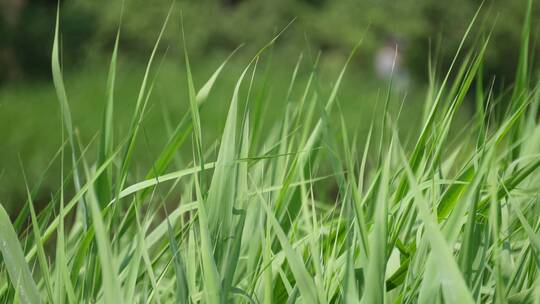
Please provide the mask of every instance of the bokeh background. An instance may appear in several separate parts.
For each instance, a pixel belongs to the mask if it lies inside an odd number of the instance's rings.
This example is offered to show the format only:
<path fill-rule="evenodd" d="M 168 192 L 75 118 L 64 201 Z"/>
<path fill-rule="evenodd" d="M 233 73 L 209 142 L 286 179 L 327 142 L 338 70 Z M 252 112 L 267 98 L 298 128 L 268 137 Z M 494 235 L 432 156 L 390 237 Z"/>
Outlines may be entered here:
<path fill-rule="evenodd" d="M 272 121 L 281 117 L 286 92 L 296 61 L 302 56 L 297 92 L 306 80 L 312 64 L 317 56 L 321 56 L 317 81 L 322 93 L 329 89 L 354 45 L 363 37 L 363 42 L 349 69 L 338 97 L 349 127 L 362 138 L 377 115 L 379 102 L 383 98 L 389 79 L 387 68 L 388 58 L 397 53 L 395 99 L 405 101 L 399 123 L 400 131 L 405 133 L 418 127 L 428 84 L 429 61 L 439 78 L 448 67 L 466 29 L 482 1 L 474 0 L 439 1 L 435 0 L 268 0 L 177 0 L 158 52 L 158 59 L 152 73 L 156 83 L 144 127 L 147 138 L 145 146 L 137 153 L 141 167 L 151 161 L 166 139 L 166 130 L 188 110 L 181 33 L 181 15 L 185 29 L 187 46 L 192 62 L 196 85 L 200 86 L 228 55 L 240 45 L 244 45 L 235 55 L 219 80 L 202 115 L 207 146 L 213 143 L 221 132 L 233 86 L 241 71 L 258 49 L 293 20 L 271 51 L 261 60 L 255 87 L 267 100 L 265 123 L 270 126 Z M 50 59 L 58 1 L 53 0 L 0 0 L 0 203 L 15 208 L 25 200 L 23 169 L 31 184 L 43 177 L 42 199 L 46 200 L 50 194 L 46 189 L 55 189 L 60 181 L 59 166 L 57 162 L 43 175 L 62 142 L 60 112 L 51 79 Z M 65 0 L 60 3 L 62 59 L 68 96 L 75 125 L 83 142 L 90 143 L 99 128 L 105 96 L 105 86 L 108 64 L 118 26 L 122 19 L 115 107 L 116 133 L 122 135 L 131 116 L 148 57 L 172 2 L 168 0 Z M 503 93 L 505 87 L 513 82 L 525 5 L 525 0 L 485 0 L 465 49 L 470 49 L 491 32 L 491 40 L 483 69 L 489 82 L 495 79 L 495 89 Z M 538 54 L 537 36 L 532 38 L 532 54 Z M 540 18 L 539 5 L 534 5 L 533 20 Z M 468 119 L 467 107 L 473 107 L 472 101 L 461 114 L 463 121 Z M 533 22 L 533 33 L 538 33 L 538 22 Z"/>

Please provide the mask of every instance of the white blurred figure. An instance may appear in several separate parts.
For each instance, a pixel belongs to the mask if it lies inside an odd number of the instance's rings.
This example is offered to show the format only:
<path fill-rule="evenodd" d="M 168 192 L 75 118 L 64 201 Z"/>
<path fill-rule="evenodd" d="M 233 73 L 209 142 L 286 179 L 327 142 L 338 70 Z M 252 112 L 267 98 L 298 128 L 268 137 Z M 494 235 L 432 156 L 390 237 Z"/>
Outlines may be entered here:
<path fill-rule="evenodd" d="M 390 81 L 391 79 L 395 88 L 400 91 L 406 91 L 409 86 L 409 76 L 407 71 L 403 65 L 402 52 L 399 47 L 398 41 L 395 39 L 390 39 L 387 43 L 376 52 L 374 62 L 375 72 L 379 78 L 385 81 Z"/>

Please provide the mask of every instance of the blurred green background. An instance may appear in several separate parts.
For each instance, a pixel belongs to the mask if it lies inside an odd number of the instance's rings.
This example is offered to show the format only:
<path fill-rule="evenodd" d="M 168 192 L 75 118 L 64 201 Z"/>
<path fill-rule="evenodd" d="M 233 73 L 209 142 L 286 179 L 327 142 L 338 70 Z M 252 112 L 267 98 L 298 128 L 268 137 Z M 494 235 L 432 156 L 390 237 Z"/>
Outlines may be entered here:
<path fill-rule="evenodd" d="M 327 92 L 354 45 L 364 36 L 363 43 L 351 65 L 339 94 L 341 107 L 350 128 L 362 138 L 377 115 L 388 81 L 388 75 L 377 69 L 378 61 L 389 49 L 398 46 L 398 91 L 393 95 L 396 100 L 405 100 L 399 126 L 404 134 L 418 126 L 428 80 L 428 59 L 432 58 L 439 77 L 448 66 L 467 27 L 482 1 L 472 0 L 437 1 L 433 0 L 274 0 L 270 1 L 250 0 L 177 0 L 152 72 L 156 82 L 144 128 L 148 136 L 138 154 L 140 166 L 148 165 L 165 141 L 168 122 L 173 125 L 188 110 L 181 36 L 181 14 L 184 22 L 187 45 L 192 62 L 196 85 L 200 87 L 225 58 L 240 45 L 245 44 L 226 68 L 202 113 L 207 146 L 214 142 L 222 130 L 227 108 L 237 77 L 256 51 L 290 22 L 295 20 L 260 63 L 255 84 L 256 90 L 265 92 L 267 103 L 265 124 L 270 127 L 274 119 L 280 119 L 290 79 L 299 56 L 303 54 L 298 81 L 292 96 L 299 96 L 316 56 L 320 51 L 321 57 L 317 82 L 322 92 Z M 51 79 L 50 60 L 57 6 L 57 0 L 0 0 L 0 204 L 22 203 L 25 193 L 20 158 L 31 184 L 38 179 L 61 144 L 61 118 Z M 120 19 L 122 0 L 65 0 L 60 3 L 62 59 L 67 90 L 74 122 L 84 143 L 91 142 L 99 128 L 105 96 L 105 84 L 109 58 Z M 171 4 L 170 0 L 125 0 L 122 20 L 115 114 L 117 132 L 121 137 L 130 120 L 147 59 Z M 501 90 L 513 81 L 525 5 L 525 0 L 485 0 L 472 34 L 465 47 L 470 48 L 492 30 L 491 40 L 484 69 L 487 81 L 496 80 L 495 89 Z M 45 200 L 60 182 L 59 167 L 56 162 L 45 177 L 42 194 Z M 532 54 L 538 54 L 537 37 L 532 37 Z M 535 4 L 533 16 L 536 21 L 540 15 L 539 6 Z M 466 107 L 461 117 L 465 122 L 468 116 Z M 538 23 L 533 23 L 533 33 L 538 33 Z"/>

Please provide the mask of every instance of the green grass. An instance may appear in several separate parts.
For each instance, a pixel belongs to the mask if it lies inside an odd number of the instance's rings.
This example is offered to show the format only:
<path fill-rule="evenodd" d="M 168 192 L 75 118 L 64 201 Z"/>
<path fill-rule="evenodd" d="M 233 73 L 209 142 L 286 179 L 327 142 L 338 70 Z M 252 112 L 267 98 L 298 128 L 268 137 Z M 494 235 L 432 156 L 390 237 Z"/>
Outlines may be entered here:
<path fill-rule="evenodd" d="M 8 149 L 0 149 L 0 200 L 8 203 L 8 209 L 14 212 L 18 209 L 17 201 L 26 199 L 24 181 L 20 168 L 19 157 L 23 160 L 27 176 L 32 181 L 38 180 L 47 169 L 47 165 L 62 143 L 60 112 L 54 88 L 49 80 L 24 84 L 13 84 L 0 88 L 0 128 L 3 141 Z M 161 151 L 168 138 L 163 132 L 175 127 L 189 109 L 185 69 L 182 50 L 169 50 L 166 55 L 163 46 L 151 72 L 155 82 L 143 122 L 143 126 L 149 138 L 149 144 L 140 144 L 136 152 L 138 164 L 148 167 Z M 83 142 L 97 144 L 102 140 L 96 136 L 102 126 L 107 90 L 108 59 L 97 58 L 85 61 L 79 66 L 63 66 L 65 83 L 73 124 Z M 374 113 L 380 116 L 381 99 L 387 85 L 373 78 L 354 62 L 350 67 L 339 92 L 346 122 L 351 133 L 367 134 Z M 274 121 L 281 119 L 285 109 L 287 92 L 297 59 L 288 57 L 278 51 L 271 50 L 260 60 L 253 86 L 252 94 L 261 94 L 262 90 L 266 90 L 265 112 L 263 128 L 271 130 Z M 212 90 L 208 91 L 207 103 L 200 112 L 204 145 L 209 148 L 220 136 L 224 125 L 232 90 L 251 53 L 242 47 L 233 55 L 216 80 Z M 120 138 L 127 133 L 145 69 L 145 63 L 133 56 L 122 51 L 120 43 L 115 81 L 113 138 Z M 418 83 L 408 94 L 400 123 L 400 132 L 405 136 L 419 126 L 416 112 L 423 102 L 424 85 Z M 200 60 L 194 60 L 192 72 L 195 84 L 199 90 L 229 54 L 223 54 Z M 322 56 L 318 81 L 322 92 L 327 93 L 345 58 L 337 60 Z M 39 205 L 50 198 L 48 193 L 59 188 L 60 162 L 54 162 L 47 173 L 36 201 Z M 306 51 L 291 93 L 291 98 L 298 99 L 302 94 L 311 70 L 310 58 Z M 182 158 L 192 158 L 191 145 L 186 144 L 179 148 Z M 403 96 L 396 94 L 393 98 L 396 111 Z M 96 160 L 95 148 L 88 156 L 92 161 Z M 242 86 L 240 94 L 247 94 L 247 86 Z M 466 106 L 464 112 L 471 111 Z M 335 118 L 339 113 L 333 112 Z"/>
<path fill-rule="evenodd" d="M 62 127 L 59 147 L 50 168 L 60 167 L 37 178 L 24 178 L 25 202 L 13 221 L 0 206 L 0 302 L 103 303 L 272 303 L 540 303 L 539 254 L 540 125 L 537 118 L 540 94 L 528 68 L 530 17 L 525 19 L 516 83 L 511 94 L 497 94 L 481 80 L 491 77 L 482 73 L 483 54 L 489 46 L 489 37 L 476 39 L 465 32 L 463 39 L 476 41 L 474 50 L 458 49 L 450 70 L 432 77 L 423 100 L 414 103 L 390 86 L 374 96 L 365 96 L 348 73 L 356 54 L 354 49 L 338 70 L 323 69 L 317 56 L 304 55 L 283 74 L 272 69 L 272 44 L 279 35 L 246 60 L 244 52 L 224 57 L 204 77 L 194 74 L 197 68 L 188 58 L 189 46 L 184 46 L 184 65 L 159 60 L 159 41 L 141 75 L 142 83 L 135 92 L 123 92 L 120 54 L 116 45 L 106 75 L 98 74 L 103 86 L 71 94 L 59 61 L 58 24 L 52 59 L 53 78 L 61 113 L 46 120 Z M 48 175 L 55 176 L 59 184 L 41 207 L 34 204 Z M 77 132 L 78 117 L 89 115 L 102 118 L 89 126 L 100 130 L 97 134 Z M 74 105 L 71 96 L 93 95 L 106 102 Z M 476 101 L 476 109 L 469 119 L 459 118 L 467 100 Z M 402 120 L 414 118 L 420 127 L 409 133 L 401 131 Z M 175 98 L 161 105 L 154 96 L 167 93 Z M 225 76 L 230 68 L 236 71 L 236 80 L 227 82 Z M 14 127 L 13 133 L 24 135 L 30 130 Z M 22 161 L 23 173 L 33 166 Z M 282 80 L 271 91 L 274 78 Z"/>

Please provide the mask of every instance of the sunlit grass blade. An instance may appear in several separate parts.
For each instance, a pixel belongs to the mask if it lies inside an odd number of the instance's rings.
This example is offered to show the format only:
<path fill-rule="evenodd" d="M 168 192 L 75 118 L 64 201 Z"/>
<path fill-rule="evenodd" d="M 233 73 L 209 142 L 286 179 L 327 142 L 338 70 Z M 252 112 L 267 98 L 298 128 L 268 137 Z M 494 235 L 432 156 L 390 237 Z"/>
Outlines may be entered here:
<path fill-rule="evenodd" d="M 110 243 L 110 241 L 99 205 L 92 185 L 90 187 L 88 193 L 88 200 L 92 221 L 92 226 L 94 227 L 95 235 L 101 268 L 104 299 L 105 303 L 123 303 L 123 295 L 120 291 L 121 287 L 118 276 L 117 269 Z M 87 179 L 92 180 L 89 176 Z"/>
<path fill-rule="evenodd" d="M 449 303 L 475 303 L 452 254 L 452 251 L 447 242 L 432 212 L 430 211 L 425 199 L 418 188 L 417 183 L 412 170 L 406 162 L 402 153 L 401 156 L 411 188 L 415 196 L 415 202 L 421 218 L 425 226 L 425 233 L 431 245 L 431 252 L 430 256 L 439 274 L 439 283 L 443 285 L 443 291 L 445 300 Z"/>
<path fill-rule="evenodd" d="M 18 295 L 21 301 L 25 303 L 41 303 L 41 297 L 24 256 L 23 250 L 16 234 L 14 230 L 9 217 L 2 205 L 0 205 L 0 251 L 11 282 L 15 289 L 18 290 Z"/>
<path fill-rule="evenodd" d="M 268 220 L 276 235 L 283 249 L 289 265 L 294 276 L 301 295 L 304 299 L 304 301 L 311 303 L 319 303 L 317 290 L 312 277 L 306 269 L 305 264 L 302 259 L 290 244 L 288 239 L 267 203 L 262 199 L 261 204 L 268 218 Z"/>
<path fill-rule="evenodd" d="M 55 31 L 53 45 L 51 62 L 53 81 L 58 99 L 60 104 L 60 108 L 63 124 L 63 128 L 66 128 L 68 140 L 71 149 L 73 178 L 76 192 L 81 190 L 81 178 L 79 175 L 79 171 L 77 159 L 77 147 L 74 136 L 73 126 L 70 109 L 61 69 L 60 58 L 60 35 L 59 31 L 60 17 L 60 3 L 58 3 L 56 18 Z M 84 198 L 80 196 L 80 208 L 83 212 L 83 216 L 86 217 L 86 207 L 84 203 Z"/>
<path fill-rule="evenodd" d="M 388 225 L 388 196 L 387 198 L 390 169 L 391 154 L 389 154 L 384 162 L 383 168 L 378 190 L 374 216 L 374 226 L 369 237 L 370 241 L 370 248 L 367 267 L 365 274 L 365 282 L 364 292 L 361 303 L 385 303 L 385 277 L 387 261 Z M 392 143 L 389 149 L 391 152 Z"/>
<path fill-rule="evenodd" d="M 147 174 L 147 178 L 155 177 L 155 176 L 163 174 L 168 167 L 174 156 L 188 137 L 190 131 L 192 130 L 193 126 L 190 113 L 186 113 L 181 120 L 169 138 L 167 143 L 154 163 L 151 171 Z M 199 109 L 205 103 L 217 79 L 223 70 L 224 67 L 237 50 L 235 50 L 226 58 L 222 64 L 218 67 L 207 81 L 197 93 L 195 98 Z"/>

